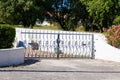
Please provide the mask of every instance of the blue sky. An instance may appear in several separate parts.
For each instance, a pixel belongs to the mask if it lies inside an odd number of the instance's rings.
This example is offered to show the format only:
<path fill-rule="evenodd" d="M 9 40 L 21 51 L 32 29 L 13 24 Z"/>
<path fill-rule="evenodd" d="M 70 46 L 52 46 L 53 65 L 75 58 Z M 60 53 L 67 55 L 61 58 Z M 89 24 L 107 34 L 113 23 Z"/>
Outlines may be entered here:
<path fill-rule="evenodd" d="M 64 7 L 69 9 L 70 7 L 70 0 L 61 0 L 60 2 L 59 0 L 57 4 L 58 10 L 61 10 L 63 6 Z M 52 7 L 55 8 L 55 4 L 54 2 Z"/>

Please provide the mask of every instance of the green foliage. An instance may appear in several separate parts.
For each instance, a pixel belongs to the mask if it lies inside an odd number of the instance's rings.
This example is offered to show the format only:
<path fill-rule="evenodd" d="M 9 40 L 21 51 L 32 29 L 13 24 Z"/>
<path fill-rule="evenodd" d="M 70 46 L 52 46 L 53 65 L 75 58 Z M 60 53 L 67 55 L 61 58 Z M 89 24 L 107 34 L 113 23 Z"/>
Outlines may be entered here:
<path fill-rule="evenodd" d="M 14 28 L 10 26 L 0 26 L 0 49 L 6 48 L 10 48 L 13 47 L 13 43 L 15 36 L 15 28 Z"/>
<path fill-rule="evenodd" d="M 37 19 L 38 19 L 42 22 L 45 18 L 48 20 L 53 21 L 59 23 L 59 24 L 63 30 L 75 30 L 77 26 L 79 21 L 81 21 L 82 25 L 85 27 L 85 31 L 86 30 L 90 28 L 89 25 L 95 25 L 101 29 L 102 31 L 102 27 L 106 27 L 107 28 L 112 25 L 112 23 L 116 23 L 116 20 L 118 21 L 118 17 L 117 19 L 115 19 L 115 16 L 120 16 L 120 0 L 67 0 L 69 1 L 63 4 L 63 0 L 0 0 L 0 23 L 5 23 L 15 25 L 21 24 L 25 26 L 25 27 L 29 27 L 33 28 Z M 53 6 L 54 3 L 54 8 Z M 114 22 L 113 21 L 114 19 Z"/>
<path fill-rule="evenodd" d="M 120 45 L 120 25 L 116 26 L 113 26 L 108 29 L 104 29 L 105 36 L 107 37 L 108 43 L 115 47 L 119 47 Z"/>
<path fill-rule="evenodd" d="M 107 22 L 109 19 L 110 15 L 109 14 L 111 6 L 113 6 L 113 4 L 111 0 L 93 0 L 89 1 L 87 9 L 88 9 L 89 14 L 93 19 L 92 23 L 95 24 L 96 24 L 101 27 L 104 26 L 104 27 L 108 27 L 109 26 L 105 23 L 109 23 Z M 94 5 L 93 6 L 93 4 L 94 4 Z"/>
<path fill-rule="evenodd" d="M 36 21 L 37 18 L 39 18 L 38 14 L 39 14 L 41 10 L 40 11 L 41 7 L 39 5 L 39 7 L 35 5 L 38 4 L 36 0 L 1 0 L 0 3 L 0 22 L 10 24 L 14 25 L 12 24 L 22 24 L 26 27 L 29 27 L 34 25 Z"/>
<path fill-rule="evenodd" d="M 107 28 L 112 25 L 113 21 L 115 17 L 115 16 L 120 14 L 120 1 L 118 0 L 80 0 L 82 3 L 86 5 L 88 13 L 89 13 L 89 17 L 88 22 L 86 22 L 87 25 L 90 24 L 98 26 L 101 30 L 102 32 L 102 27 L 106 27 Z"/>
<path fill-rule="evenodd" d="M 116 16 L 116 17 L 113 22 L 113 24 L 118 25 L 120 24 L 120 16 Z"/>

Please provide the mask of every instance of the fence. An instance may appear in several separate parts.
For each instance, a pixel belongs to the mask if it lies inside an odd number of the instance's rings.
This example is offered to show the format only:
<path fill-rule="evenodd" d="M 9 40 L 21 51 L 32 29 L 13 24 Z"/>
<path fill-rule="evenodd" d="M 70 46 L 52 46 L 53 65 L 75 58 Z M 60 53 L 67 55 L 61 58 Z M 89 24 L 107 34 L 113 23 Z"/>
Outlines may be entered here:
<path fill-rule="evenodd" d="M 29 29 L 17 28 L 16 31 L 16 38 L 18 41 L 22 41 L 24 44 L 26 48 L 26 50 L 25 57 L 28 58 L 94 58 L 94 41 L 93 43 L 94 38 L 93 34 L 87 33 L 71 32 L 65 31 L 61 31 L 45 30 L 37 30 Z"/>

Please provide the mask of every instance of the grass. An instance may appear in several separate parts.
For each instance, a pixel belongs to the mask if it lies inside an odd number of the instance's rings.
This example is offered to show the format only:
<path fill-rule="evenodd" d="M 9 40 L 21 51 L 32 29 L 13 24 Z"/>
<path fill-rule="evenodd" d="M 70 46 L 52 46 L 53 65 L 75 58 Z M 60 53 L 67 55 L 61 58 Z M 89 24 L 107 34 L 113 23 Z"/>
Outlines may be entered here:
<path fill-rule="evenodd" d="M 22 25 L 16 25 L 4 24 L 0 24 L 0 26 L 9 26 L 22 28 L 25 26 Z"/>
<path fill-rule="evenodd" d="M 36 29 L 40 29 L 51 30 L 64 30 L 59 26 L 61 25 L 57 25 L 51 26 L 53 25 L 47 26 L 39 26 L 37 25 L 32 28 Z M 84 32 L 85 31 L 84 27 L 77 27 L 75 30 L 75 31 L 80 32 Z"/>
<path fill-rule="evenodd" d="M 33 26 L 33 29 L 39 29 L 52 30 L 62 30 L 62 29 L 59 25 L 55 25 L 45 26 L 34 25 L 36 26 Z M 25 28 L 24 27 L 23 25 L 14 25 L 4 24 L 0 24 L 2 26 L 9 26 L 21 28 Z"/>
<path fill-rule="evenodd" d="M 33 29 L 37 29 L 50 30 L 64 30 L 59 26 L 61 25 L 55 24 L 57 25 L 44 26 L 37 25 L 33 26 Z M 79 27 L 75 29 L 75 31 L 80 32 L 84 32 L 84 30 L 85 32 L 84 27 L 79 28 Z M 24 28 L 24 26 L 22 25 L 10 25 L 11 26 L 20 28 Z M 0 24 L 1 26 L 4 25 L 5 26 L 6 25 L 7 26 L 10 24 Z"/>
<path fill-rule="evenodd" d="M 37 25 L 32 28 L 36 29 L 40 29 L 51 30 L 62 30 L 60 26 L 59 25 L 57 26 L 58 25 L 53 26 L 49 25 L 51 26 L 37 26 Z"/>

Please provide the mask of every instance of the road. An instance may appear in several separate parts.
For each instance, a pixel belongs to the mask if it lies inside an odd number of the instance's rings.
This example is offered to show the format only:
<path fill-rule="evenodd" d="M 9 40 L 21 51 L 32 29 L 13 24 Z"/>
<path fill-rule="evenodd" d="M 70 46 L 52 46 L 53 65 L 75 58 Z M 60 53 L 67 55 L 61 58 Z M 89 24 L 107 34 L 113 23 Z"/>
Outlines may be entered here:
<path fill-rule="evenodd" d="M 120 80 L 120 63 L 113 62 L 100 60 L 82 59 L 62 59 L 56 60 L 58 59 L 42 59 L 40 60 L 33 60 L 27 61 L 23 64 L 18 66 L 6 67 L 4 67 L 0 68 L 0 80 Z"/>

